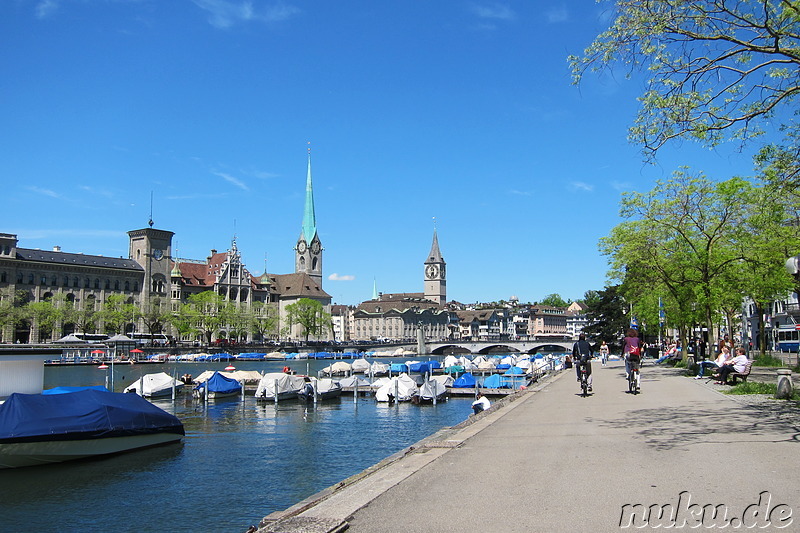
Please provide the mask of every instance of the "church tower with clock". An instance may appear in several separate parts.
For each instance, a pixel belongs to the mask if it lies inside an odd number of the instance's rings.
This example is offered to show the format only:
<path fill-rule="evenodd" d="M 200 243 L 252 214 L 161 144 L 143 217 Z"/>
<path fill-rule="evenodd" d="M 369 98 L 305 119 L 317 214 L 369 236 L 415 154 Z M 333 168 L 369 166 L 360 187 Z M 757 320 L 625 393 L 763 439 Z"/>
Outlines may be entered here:
<path fill-rule="evenodd" d="M 305 207 L 301 233 L 295 248 L 296 255 L 295 268 L 295 273 L 307 273 L 322 289 L 322 253 L 323 249 L 317 232 L 313 193 L 310 152 L 309 147 Z"/>
<path fill-rule="evenodd" d="M 172 250 L 172 240 L 174 233 L 170 231 L 154 229 L 152 219 L 147 228 L 127 232 L 130 240 L 129 257 L 141 265 L 144 270 L 144 274 L 142 296 L 146 299 L 155 296 L 167 297 L 170 289 Z"/>
<path fill-rule="evenodd" d="M 425 277 L 424 286 L 424 297 L 441 305 L 446 304 L 446 264 L 440 252 L 437 234 L 435 228 L 434 230 L 432 246 L 428 257 L 424 264 L 424 273 Z"/>

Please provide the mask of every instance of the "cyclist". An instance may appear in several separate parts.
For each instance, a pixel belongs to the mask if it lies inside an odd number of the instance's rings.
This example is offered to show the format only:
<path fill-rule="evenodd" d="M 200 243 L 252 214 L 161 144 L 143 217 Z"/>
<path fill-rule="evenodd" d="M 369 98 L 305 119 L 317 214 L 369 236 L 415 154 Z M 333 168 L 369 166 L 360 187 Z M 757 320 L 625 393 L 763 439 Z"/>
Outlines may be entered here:
<path fill-rule="evenodd" d="M 639 368 L 641 357 L 642 345 L 641 340 L 638 336 L 636 329 L 630 328 L 627 333 L 623 343 L 623 350 L 625 361 L 625 372 L 626 380 L 629 379 L 630 372 L 632 367 Z"/>
<path fill-rule="evenodd" d="M 590 345 L 585 338 L 585 334 L 581 333 L 579 336 L 579 340 L 573 345 L 572 355 L 576 370 L 578 381 L 580 383 L 581 375 L 581 368 L 585 366 L 587 373 L 588 391 L 592 391 L 591 359 L 593 356 L 593 351 Z"/>

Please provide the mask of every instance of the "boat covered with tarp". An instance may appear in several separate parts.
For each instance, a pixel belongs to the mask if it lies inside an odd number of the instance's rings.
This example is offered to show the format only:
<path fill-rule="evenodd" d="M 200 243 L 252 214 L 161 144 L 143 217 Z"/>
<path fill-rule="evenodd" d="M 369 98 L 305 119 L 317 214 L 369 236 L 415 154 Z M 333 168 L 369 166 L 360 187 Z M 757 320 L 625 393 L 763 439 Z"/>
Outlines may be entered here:
<path fill-rule="evenodd" d="M 48 389 L 42 391 L 42 394 L 46 395 L 61 394 L 71 393 L 80 391 L 85 390 L 98 390 L 103 391 L 110 392 L 105 386 L 99 385 L 94 386 L 61 386 Z"/>
<path fill-rule="evenodd" d="M 126 393 L 135 393 L 146 398 L 171 397 L 174 388 L 176 393 L 183 388 L 184 383 L 163 372 L 156 373 L 146 374 L 133 382 L 122 391 Z"/>
<path fill-rule="evenodd" d="M 441 401 L 446 400 L 447 390 L 444 384 L 437 380 L 429 379 L 424 382 L 419 388 L 418 393 L 412 398 L 412 402 L 417 403 L 432 403 L 435 401 Z"/>
<path fill-rule="evenodd" d="M 306 383 L 304 377 L 283 373 L 267 373 L 260 380 L 255 393 L 255 398 L 271 401 L 279 400 L 293 399 L 297 399 L 298 392 L 300 392 Z"/>
<path fill-rule="evenodd" d="M 185 434 L 183 425 L 178 418 L 157 407 L 138 395 L 112 392 L 92 389 L 59 394 L 11 394 L 0 407 L 0 469 L 47 464 L 116 453 L 180 441 Z"/>
<path fill-rule="evenodd" d="M 471 373 L 468 372 L 461 375 L 461 376 L 454 380 L 452 387 L 455 388 L 476 388 L 477 381 Z"/>
<path fill-rule="evenodd" d="M 297 394 L 298 398 L 307 401 L 314 401 L 314 396 L 316 395 L 317 400 L 327 400 L 340 397 L 342 392 L 342 387 L 339 381 L 328 378 L 310 378 L 310 381 L 305 383 L 303 387 Z"/>
<path fill-rule="evenodd" d="M 242 390 L 242 386 L 240 382 L 234 379 L 225 376 L 216 370 L 208 379 L 201 383 L 197 384 L 194 388 L 194 394 L 200 398 L 209 399 L 216 399 L 234 396 L 241 394 Z"/>
<path fill-rule="evenodd" d="M 415 381 L 404 373 L 397 376 L 393 377 L 376 391 L 375 397 L 378 402 L 396 402 L 410 401 L 413 396 L 418 393 L 418 387 Z"/>

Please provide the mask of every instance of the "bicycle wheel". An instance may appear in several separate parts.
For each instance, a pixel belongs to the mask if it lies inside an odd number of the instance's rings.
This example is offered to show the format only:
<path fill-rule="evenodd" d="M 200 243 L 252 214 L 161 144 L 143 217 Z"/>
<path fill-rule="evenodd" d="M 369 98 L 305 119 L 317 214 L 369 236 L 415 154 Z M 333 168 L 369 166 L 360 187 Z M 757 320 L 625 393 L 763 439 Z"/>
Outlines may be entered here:
<path fill-rule="evenodd" d="M 586 397 L 588 393 L 588 385 L 587 380 L 585 374 L 583 374 L 581 380 L 582 397 Z"/>
<path fill-rule="evenodd" d="M 634 372 L 632 369 L 631 371 L 628 378 L 629 392 L 635 394 L 635 386 L 636 388 L 635 382 L 636 384 Z"/>

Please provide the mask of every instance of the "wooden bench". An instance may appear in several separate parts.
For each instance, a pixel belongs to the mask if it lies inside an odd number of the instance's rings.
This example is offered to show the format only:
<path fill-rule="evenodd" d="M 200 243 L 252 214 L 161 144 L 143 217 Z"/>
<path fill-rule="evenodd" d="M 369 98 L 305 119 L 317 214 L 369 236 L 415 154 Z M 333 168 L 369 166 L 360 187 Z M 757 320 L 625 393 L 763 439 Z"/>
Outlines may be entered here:
<path fill-rule="evenodd" d="M 737 379 L 741 379 L 743 383 L 746 382 L 752 368 L 753 360 L 748 360 L 743 371 L 741 372 L 733 372 L 728 375 L 728 384 L 733 385 L 737 384 Z M 714 373 L 711 379 L 715 379 L 719 378 L 719 373 Z"/>
<path fill-rule="evenodd" d="M 752 368 L 753 360 L 748 360 L 743 371 L 741 372 L 734 372 L 729 375 L 729 383 L 734 385 L 737 383 L 737 379 L 741 379 L 743 383 L 746 382 Z"/>

